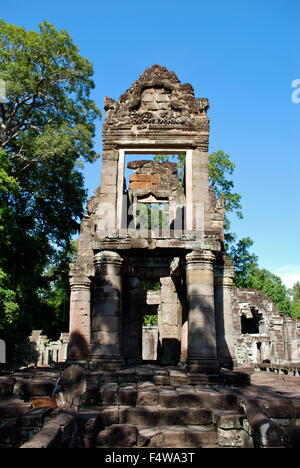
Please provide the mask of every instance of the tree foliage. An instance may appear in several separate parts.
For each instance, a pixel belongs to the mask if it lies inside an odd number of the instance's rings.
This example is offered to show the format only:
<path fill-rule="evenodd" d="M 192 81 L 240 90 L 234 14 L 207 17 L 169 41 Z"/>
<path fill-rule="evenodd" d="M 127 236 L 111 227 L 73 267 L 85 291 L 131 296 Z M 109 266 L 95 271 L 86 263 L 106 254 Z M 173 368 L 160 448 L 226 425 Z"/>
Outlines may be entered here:
<path fill-rule="evenodd" d="M 48 21 L 41 24 L 38 31 L 31 31 L 0 21 L 0 81 L 5 84 L 5 100 L 1 99 L 0 108 L 0 328 L 9 324 L 12 331 L 12 314 L 15 322 L 15 339 L 20 339 L 30 333 L 32 326 L 43 328 L 46 333 L 58 327 L 61 305 L 67 301 L 65 297 L 66 284 L 71 237 L 78 232 L 78 222 L 82 215 L 86 193 L 81 169 L 82 161 L 92 162 L 98 157 L 93 148 L 93 139 L 95 131 L 95 119 L 101 115 L 91 97 L 93 68 L 90 62 L 80 55 L 78 48 L 66 31 L 58 31 Z M 60 274 L 55 270 L 56 281 L 54 282 L 54 265 L 58 265 Z"/>

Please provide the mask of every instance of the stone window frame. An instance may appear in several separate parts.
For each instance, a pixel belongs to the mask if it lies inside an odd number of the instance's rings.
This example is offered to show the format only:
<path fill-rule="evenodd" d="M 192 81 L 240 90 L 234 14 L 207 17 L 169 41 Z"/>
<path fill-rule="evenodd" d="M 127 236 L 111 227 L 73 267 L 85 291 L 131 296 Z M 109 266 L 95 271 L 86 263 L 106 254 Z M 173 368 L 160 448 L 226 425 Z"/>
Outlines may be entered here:
<path fill-rule="evenodd" d="M 146 148 L 126 147 L 118 150 L 118 162 L 117 185 L 117 229 L 120 233 L 125 229 L 122 227 L 123 211 L 124 210 L 123 203 L 123 193 L 125 169 L 125 157 L 127 154 L 139 156 L 145 154 L 168 154 L 172 155 L 181 154 L 185 154 L 185 195 L 186 217 L 186 224 L 185 228 L 188 232 L 193 230 L 193 193 L 192 162 L 193 149 L 184 149 L 176 147 L 172 148 Z"/>

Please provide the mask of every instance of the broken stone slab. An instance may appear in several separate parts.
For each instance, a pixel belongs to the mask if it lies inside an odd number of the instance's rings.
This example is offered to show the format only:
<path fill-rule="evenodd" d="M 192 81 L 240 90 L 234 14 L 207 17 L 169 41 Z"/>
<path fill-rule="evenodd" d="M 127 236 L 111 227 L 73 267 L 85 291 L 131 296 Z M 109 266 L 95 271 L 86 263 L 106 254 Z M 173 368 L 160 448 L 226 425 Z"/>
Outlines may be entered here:
<path fill-rule="evenodd" d="M 245 400 L 239 402 L 244 411 L 246 415 L 251 429 L 252 437 L 254 442 L 254 446 L 263 447 L 277 448 L 284 447 L 284 429 L 277 424 L 273 421 L 268 418 L 263 412 L 258 403 L 254 400 Z"/>
<path fill-rule="evenodd" d="M 44 423 L 45 418 L 50 415 L 53 410 L 53 408 L 45 407 L 42 407 L 38 408 L 32 408 L 17 419 L 17 423 L 19 427 L 42 427 Z"/>
<path fill-rule="evenodd" d="M 79 406 L 83 395 L 86 389 L 86 376 L 83 368 L 77 365 L 72 365 L 64 370 L 58 380 L 54 390 L 53 394 L 56 400 L 58 408 L 66 410 L 74 411 L 78 411 Z"/>
<path fill-rule="evenodd" d="M 97 433 L 99 432 L 99 428 L 97 428 L 97 415 L 79 414 L 78 417 L 78 422 L 79 432 L 84 435 L 83 436 L 83 442 L 84 448 L 92 448 L 96 445 L 96 441 Z"/>
<path fill-rule="evenodd" d="M 20 448 L 57 448 L 72 447 L 72 442 L 75 434 L 76 428 L 75 419 L 74 415 L 66 412 L 62 412 L 45 424 L 41 431 L 36 434 L 31 440 L 20 446 Z"/>

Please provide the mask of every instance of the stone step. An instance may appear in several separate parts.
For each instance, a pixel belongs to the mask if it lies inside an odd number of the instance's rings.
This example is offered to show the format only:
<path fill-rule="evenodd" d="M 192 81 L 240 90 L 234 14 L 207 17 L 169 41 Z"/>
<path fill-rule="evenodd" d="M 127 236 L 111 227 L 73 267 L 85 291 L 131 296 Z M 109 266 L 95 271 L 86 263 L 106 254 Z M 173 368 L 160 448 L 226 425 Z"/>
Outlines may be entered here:
<path fill-rule="evenodd" d="M 200 448 L 209 445 L 216 445 L 217 441 L 216 432 L 214 426 L 189 425 L 187 426 L 175 426 L 169 425 L 167 426 L 161 426 L 153 428 L 145 429 L 141 427 L 138 428 L 138 435 L 137 444 L 139 447 L 160 448 L 170 448 L 195 447 Z"/>
<path fill-rule="evenodd" d="M 12 418 L 17 417 L 22 415 L 26 412 L 31 408 L 31 404 L 23 401 L 24 400 L 18 399 L 6 399 L 8 400 L 4 400 L 0 401 L 0 419 Z"/>
<path fill-rule="evenodd" d="M 149 406 L 141 407 L 125 407 L 119 406 L 119 424 L 130 424 L 138 426 L 150 427 L 152 426 L 187 425 L 189 424 L 208 425 L 212 423 L 212 415 L 211 411 L 205 408 L 192 408 L 188 407 L 182 408 L 167 408 L 158 406 L 154 407 Z"/>
<path fill-rule="evenodd" d="M 239 413 L 234 411 L 218 410 L 213 410 L 212 415 L 212 420 L 216 427 L 222 429 L 226 430 L 235 429 L 242 429 L 243 427 L 243 420 L 245 419 L 245 415 L 243 415 Z"/>
<path fill-rule="evenodd" d="M 156 426 L 148 428 L 127 424 L 118 424 L 109 427 L 99 433 L 96 442 L 97 447 L 136 447 L 159 448 L 181 448 L 188 447 L 203 448 L 217 445 L 217 438 L 216 431 L 214 426 L 204 426 L 198 425 L 176 426 L 171 425 L 156 427 Z"/>
<path fill-rule="evenodd" d="M 237 410 L 239 406 L 238 401 L 240 397 L 234 390 L 222 387 L 216 389 L 204 387 L 200 385 L 163 386 L 159 387 L 148 381 L 136 384 L 125 384 L 119 385 L 113 382 L 103 384 L 99 387 L 96 385 L 89 385 L 82 401 L 83 405 L 92 405 L 111 406 L 115 405 L 124 406 L 160 406 L 168 408 L 182 408 L 189 407 L 200 408 Z"/>

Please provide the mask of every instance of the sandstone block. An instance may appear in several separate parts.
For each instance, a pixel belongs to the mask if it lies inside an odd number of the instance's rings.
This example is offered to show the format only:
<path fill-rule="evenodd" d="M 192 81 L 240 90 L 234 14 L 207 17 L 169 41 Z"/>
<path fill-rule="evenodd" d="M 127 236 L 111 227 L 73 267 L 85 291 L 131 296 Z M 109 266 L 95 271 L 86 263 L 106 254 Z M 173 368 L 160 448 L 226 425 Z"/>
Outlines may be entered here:
<path fill-rule="evenodd" d="M 159 405 L 163 407 L 172 408 L 180 406 L 180 400 L 179 395 L 175 390 L 167 389 L 158 389 L 159 395 Z"/>
<path fill-rule="evenodd" d="M 204 426 L 203 427 L 199 426 L 189 425 L 185 432 L 186 438 L 186 442 L 191 445 L 198 447 L 202 447 L 204 445 L 215 445 L 217 441 L 217 435 L 214 427 L 208 428 L 210 427 Z"/>
<path fill-rule="evenodd" d="M 118 424 L 119 422 L 119 410 L 118 406 L 111 406 L 113 407 L 108 407 L 101 409 L 100 413 L 97 419 L 97 423 L 98 427 L 102 427 L 110 426 L 114 424 Z"/>
<path fill-rule="evenodd" d="M 1 401 L 0 404 L 0 419 L 3 418 L 12 418 L 17 417 L 23 414 L 28 411 L 31 407 L 31 403 L 26 403 L 22 400 L 18 399 L 10 399 L 12 400 Z"/>
<path fill-rule="evenodd" d="M 45 419 L 53 410 L 53 408 L 45 407 L 41 407 L 39 408 L 35 408 L 31 409 L 18 418 L 17 422 L 18 426 L 23 427 L 42 427 Z"/>
<path fill-rule="evenodd" d="M 239 430 L 243 428 L 243 421 L 244 417 L 241 414 L 231 411 L 215 410 L 217 411 L 213 411 L 213 420 L 217 427 L 221 429 L 228 430 L 235 429 Z"/>
<path fill-rule="evenodd" d="M 156 407 L 120 407 L 119 412 L 119 419 L 121 424 L 131 424 L 137 426 L 145 426 L 149 427 L 158 425 L 159 419 L 159 409 Z"/>
<path fill-rule="evenodd" d="M 104 383 L 101 387 L 100 391 L 101 401 L 102 405 L 109 406 L 115 405 L 116 403 L 116 396 L 118 385 L 115 383 Z"/>
<path fill-rule="evenodd" d="M 159 395 L 158 391 L 154 388 L 149 388 L 151 389 L 139 390 L 138 391 L 136 405 L 139 406 L 157 406 L 159 402 Z"/>
<path fill-rule="evenodd" d="M 196 394 L 198 402 L 200 407 L 211 409 L 222 409 L 223 407 L 223 396 L 219 393 L 213 390 L 207 390 L 201 389 L 196 387 Z"/>
<path fill-rule="evenodd" d="M 135 426 L 127 424 L 121 424 L 117 425 L 113 425 L 108 428 L 108 437 L 109 445 L 113 447 L 131 447 L 136 445 L 137 441 L 138 430 Z"/>
<path fill-rule="evenodd" d="M 137 446 L 140 447 L 146 447 L 150 448 L 163 447 L 164 439 L 164 437 L 162 431 L 158 428 L 145 428 L 141 427 L 139 429 L 137 441 Z"/>
<path fill-rule="evenodd" d="M 119 387 L 117 395 L 117 404 L 121 405 L 122 406 L 129 406 L 133 405 L 133 407 L 136 403 L 137 397 L 137 391 L 135 386 L 127 386 L 125 387 Z"/>

